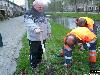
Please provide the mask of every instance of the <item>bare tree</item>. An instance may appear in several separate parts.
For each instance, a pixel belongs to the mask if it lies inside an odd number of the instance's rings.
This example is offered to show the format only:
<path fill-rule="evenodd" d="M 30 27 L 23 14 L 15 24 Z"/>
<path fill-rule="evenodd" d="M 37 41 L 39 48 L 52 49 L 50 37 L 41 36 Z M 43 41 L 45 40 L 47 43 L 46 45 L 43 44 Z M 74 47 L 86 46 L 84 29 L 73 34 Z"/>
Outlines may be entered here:
<path fill-rule="evenodd" d="M 62 2 L 60 0 L 58 1 L 55 0 L 51 1 L 51 2 L 48 6 L 49 10 L 53 12 L 59 12 L 60 11 L 61 13 L 62 9 Z"/>
<path fill-rule="evenodd" d="M 64 0 L 66 5 L 66 3 L 69 5 L 73 6 L 75 12 L 77 12 L 77 4 L 78 4 L 80 0 Z"/>

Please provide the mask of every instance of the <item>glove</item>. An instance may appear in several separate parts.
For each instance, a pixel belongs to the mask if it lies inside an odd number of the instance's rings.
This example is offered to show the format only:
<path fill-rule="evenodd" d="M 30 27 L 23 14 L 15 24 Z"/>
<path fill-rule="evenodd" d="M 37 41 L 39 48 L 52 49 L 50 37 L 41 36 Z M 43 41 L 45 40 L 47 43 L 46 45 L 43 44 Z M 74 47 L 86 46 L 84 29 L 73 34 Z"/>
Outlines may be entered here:
<path fill-rule="evenodd" d="M 40 28 L 36 28 L 35 31 L 36 33 L 40 33 L 41 32 Z"/>
<path fill-rule="evenodd" d="M 89 43 L 86 43 L 86 44 L 88 48 L 91 47 Z"/>

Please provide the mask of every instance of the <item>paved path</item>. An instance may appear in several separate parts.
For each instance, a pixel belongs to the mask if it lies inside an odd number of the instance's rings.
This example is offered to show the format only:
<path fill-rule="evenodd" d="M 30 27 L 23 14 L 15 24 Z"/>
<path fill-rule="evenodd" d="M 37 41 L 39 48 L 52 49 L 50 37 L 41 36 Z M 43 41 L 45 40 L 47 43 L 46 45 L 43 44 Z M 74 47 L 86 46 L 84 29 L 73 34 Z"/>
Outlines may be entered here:
<path fill-rule="evenodd" d="M 0 75 L 13 75 L 14 71 L 15 72 L 17 64 L 16 63 L 16 59 L 18 58 L 19 54 L 19 52 L 22 47 L 21 39 L 23 35 L 25 32 L 25 26 L 23 21 L 23 17 L 22 16 L 20 17 L 12 18 L 9 20 L 4 21 L 0 21 L 0 32 L 2 36 L 4 45 L 3 48 L 0 48 Z"/>

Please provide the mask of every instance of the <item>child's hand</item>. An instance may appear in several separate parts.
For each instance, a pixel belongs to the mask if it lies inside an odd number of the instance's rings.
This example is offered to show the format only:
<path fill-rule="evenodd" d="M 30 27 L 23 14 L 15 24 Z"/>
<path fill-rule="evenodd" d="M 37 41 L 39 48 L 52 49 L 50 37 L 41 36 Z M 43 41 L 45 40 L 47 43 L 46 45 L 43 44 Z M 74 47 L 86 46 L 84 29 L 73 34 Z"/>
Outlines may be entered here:
<path fill-rule="evenodd" d="M 69 64 L 66 64 L 65 62 L 64 66 L 67 68 L 69 68 L 73 65 Z"/>

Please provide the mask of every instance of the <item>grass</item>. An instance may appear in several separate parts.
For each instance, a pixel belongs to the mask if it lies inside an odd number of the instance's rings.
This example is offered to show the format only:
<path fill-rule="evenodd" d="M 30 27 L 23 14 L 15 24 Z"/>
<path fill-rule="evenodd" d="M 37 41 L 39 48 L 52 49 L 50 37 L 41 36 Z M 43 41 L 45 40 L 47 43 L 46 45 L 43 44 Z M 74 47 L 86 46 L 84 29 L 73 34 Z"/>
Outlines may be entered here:
<path fill-rule="evenodd" d="M 64 13 L 47 13 L 53 16 L 51 17 L 74 17 L 72 18 L 85 17 L 86 16 L 91 18 L 95 20 L 100 20 L 100 14 L 96 14 L 86 13 L 77 13 L 68 12 Z"/>
<path fill-rule="evenodd" d="M 65 29 L 62 25 L 56 24 L 55 22 L 51 21 L 52 29 L 52 36 L 51 38 L 47 40 L 46 45 L 47 54 L 48 58 L 48 63 L 51 63 L 54 69 L 54 73 L 56 73 L 53 75 L 64 75 L 65 69 L 63 66 L 64 59 L 60 57 L 55 56 L 58 54 L 59 54 L 60 50 L 63 45 L 63 39 L 66 34 L 66 32 L 67 32 L 71 31 L 69 29 Z M 73 73 L 73 75 L 81 75 L 86 74 L 88 75 L 89 73 L 89 67 L 87 57 L 88 59 L 88 51 L 86 51 L 78 52 L 77 46 L 73 51 L 73 62 L 74 60 L 72 67 L 69 69 L 70 73 Z M 17 66 L 16 74 L 21 74 L 22 72 L 26 72 L 27 75 L 36 75 L 32 72 L 29 62 L 29 50 L 28 41 L 26 37 L 26 33 L 22 39 L 23 47 L 20 51 L 20 55 L 17 62 L 18 63 Z M 44 75 L 44 72 L 46 68 L 46 65 L 44 64 L 40 64 L 39 69 L 41 71 L 36 74 L 39 75 Z M 100 49 L 97 49 L 97 69 L 100 70 Z M 98 41 L 97 47 L 99 48 L 100 46 L 100 38 L 99 36 Z"/>

